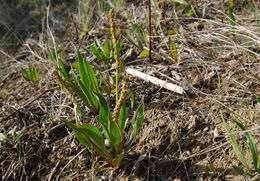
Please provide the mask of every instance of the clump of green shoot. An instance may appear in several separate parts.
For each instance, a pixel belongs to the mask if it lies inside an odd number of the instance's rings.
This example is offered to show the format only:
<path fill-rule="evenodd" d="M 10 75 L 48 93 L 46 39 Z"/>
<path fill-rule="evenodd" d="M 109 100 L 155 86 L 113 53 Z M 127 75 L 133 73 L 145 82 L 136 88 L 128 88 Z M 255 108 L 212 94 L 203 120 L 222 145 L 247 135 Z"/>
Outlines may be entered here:
<path fill-rule="evenodd" d="M 21 138 L 24 134 L 26 130 L 26 128 L 23 128 L 21 131 L 17 132 L 13 132 L 13 133 L 12 137 L 9 137 L 5 128 L 3 128 L 4 133 L 0 133 L 0 149 L 2 145 L 10 146 L 11 147 L 16 149 L 18 153 L 19 159 L 22 157 L 22 142 Z"/>
<path fill-rule="evenodd" d="M 29 64 L 28 66 L 28 70 L 25 70 L 25 69 L 21 67 L 22 75 L 22 77 L 32 86 L 30 87 L 35 87 L 37 85 L 38 81 L 38 73 L 36 67 L 33 65 Z"/>

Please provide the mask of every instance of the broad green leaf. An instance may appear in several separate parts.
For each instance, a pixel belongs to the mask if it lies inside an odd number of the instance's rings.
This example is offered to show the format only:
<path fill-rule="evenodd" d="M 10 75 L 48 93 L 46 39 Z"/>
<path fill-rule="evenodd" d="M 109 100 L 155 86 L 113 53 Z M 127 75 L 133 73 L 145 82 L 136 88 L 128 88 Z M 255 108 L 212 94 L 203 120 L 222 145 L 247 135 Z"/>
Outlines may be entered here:
<path fill-rule="evenodd" d="M 110 41 L 106 41 L 104 44 L 103 49 L 104 54 L 106 57 L 110 57 L 110 52 L 111 54 L 110 50 L 111 52 L 109 42 Z"/>
<path fill-rule="evenodd" d="M 68 83 L 73 90 L 76 94 L 84 103 L 92 112 L 92 113 L 97 114 L 98 108 L 98 101 L 95 96 L 90 93 L 89 91 L 84 85 L 81 80 L 80 81 L 74 72 L 75 71 L 72 71 L 72 75 L 75 81 L 79 86 L 82 89 L 80 89 L 72 84 Z"/>
<path fill-rule="evenodd" d="M 138 132 L 141 127 L 144 117 L 144 103 L 141 103 L 134 115 L 132 119 L 132 126 L 134 133 L 133 137 L 135 138 Z"/>
<path fill-rule="evenodd" d="M 94 126 L 90 124 L 85 124 L 77 127 L 76 130 L 81 133 L 81 134 L 92 146 L 100 155 L 106 158 L 107 158 L 111 159 L 108 151 L 105 146 L 105 143 L 104 138 L 100 131 Z"/>
<path fill-rule="evenodd" d="M 21 68 L 21 71 L 24 73 L 22 75 L 25 80 L 30 81 L 29 79 L 29 75 L 27 71 L 23 68 Z"/>
<path fill-rule="evenodd" d="M 121 130 L 123 134 L 127 123 L 128 117 L 127 110 L 125 104 L 121 107 L 120 111 L 119 120 L 119 126 L 121 129 Z"/>
<path fill-rule="evenodd" d="M 87 69 L 85 63 L 85 61 L 82 55 L 78 50 L 77 52 L 79 64 L 80 77 L 82 82 L 86 88 L 90 91 L 92 90 L 91 83 L 91 82 L 88 75 Z"/>
<path fill-rule="evenodd" d="M 145 49 L 140 53 L 139 57 L 148 57 L 149 55 L 149 50 Z"/>
<path fill-rule="evenodd" d="M 121 142 L 122 142 L 122 137 L 121 132 L 119 127 L 112 118 L 112 114 L 110 113 L 109 108 L 107 102 L 103 96 L 99 94 L 95 94 L 98 96 L 100 104 L 100 111 L 99 118 L 96 119 L 101 123 L 102 127 L 103 125 L 104 130 L 106 133 L 105 135 L 108 140 L 110 145 L 112 149 L 113 154 L 116 155 L 119 150 Z"/>
<path fill-rule="evenodd" d="M 120 34 L 121 30 L 120 28 L 116 28 L 116 36 L 118 36 Z"/>
<path fill-rule="evenodd" d="M 240 175 L 245 176 L 246 174 L 243 169 L 237 166 L 233 166 L 235 165 L 232 166 L 235 171 Z"/>
<path fill-rule="evenodd" d="M 101 123 L 104 127 L 104 128 L 108 130 L 108 126 L 109 112 L 110 112 L 109 109 L 106 99 L 101 95 L 99 94 L 95 94 L 97 95 L 99 99 L 100 107 L 99 118 L 103 120 L 101 121 L 107 121 L 103 123 Z"/>
<path fill-rule="evenodd" d="M 92 90 L 93 92 L 98 93 L 99 93 L 99 90 L 98 81 L 94 71 L 91 65 L 86 61 L 83 63 L 85 64 L 89 79 L 91 84 Z"/>
<path fill-rule="evenodd" d="M 60 120 L 63 122 L 69 127 L 73 129 L 76 129 L 78 127 L 76 125 L 64 119 Z"/>
<path fill-rule="evenodd" d="M 235 136 L 234 136 L 229 128 L 229 127 L 225 119 L 224 118 L 222 113 L 221 112 L 221 117 L 224 124 L 226 130 L 229 135 L 232 145 L 233 148 L 236 156 L 238 159 L 249 172 L 250 172 L 250 169 L 247 163 L 239 146 L 235 138 Z"/>
<path fill-rule="evenodd" d="M 102 53 L 95 48 L 94 46 L 90 46 L 91 51 L 94 53 L 97 59 L 104 61 L 105 59 Z"/>
<path fill-rule="evenodd" d="M 32 67 L 32 65 L 30 63 L 28 66 L 29 73 L 32 73 L 33 72 Z"/>
<path fill-rule="evenodd" d="M 259 104 L 260 104 L 260 97 L 257 97 L 256 99 Z"/>
<path fill-rule="evenodd" d="M 87 96 L 88 100 L 92 106 L 96 109 L 97 112 L 98 108 L 98 102 L 96 98 L 93 94 L 93 92 L 97 93 L 99 92 L 98 81 L 95 74 L 93 69 L 90 64 L 86 61 L 84 59 L 80 53 L 79 51 L 78 53 L 79 61 L 79 65 L 81 81 L 78 81 L 79 84 L 86 96 Z"/>
<path fill-rule="evenodd" d="M 66 125 L 73 129 L 74 132 L 77 138 L 81 143 L 90 148 L 93 148 L 99 154 L 104 158 L 111 160 L 111 158 L 108 151 L 105 146 L 104 138 L 102 134 L 100 132 L 95 126 L 88 124 L 81 125 L 77 127 L 77 126 L 71 123 L 66 120 L 62 120 Z"/>
<path fill-rule="evenodd" d="M 106 27 L 105 29 L 110 35 L 110 31 L 111 32 L 109 27 Z"/>
<path fill-rule="evenodd" d="M 98 111 L 98 101 L 94 95 L 93 96 L 93 92 L 89 91 L 81 81 L 79 79 L 79 84 L 81 88 L 82 91 L 77 91 L 77 95 L 81 98 L 82 98 L 84 102 L 88 107 L 91 110 L 95 112 L 95 115 Z"/>
<path fill-rule="evenodd" d="M 88 140 L 86 140 L 82 134 L 78 131 L 76 130 L 78 129 L 73 129 L 75 135 L 78 140 L 85 146 L 91 149 L 92 149 L 92 147 L 91 143 L 88 142 Z"/>
<path fill-rule="evenodd" d="M 68 127 L 72 128 L 75 134 L 75 135 L 80 142 L 85 146 L 86 146 L 90 148 L 92 148 L 92 146 L 84 137 L 79 131 L 76 130 L 77 126 L 73 124 L 66 120 L 62 120 Z"/>
<path fill-rule="evenodd" d="M 251 133 L 239 122 L 235 120 L 233 121 L 239 126 L 241 130 L 245 131 L 247 132 L 244 132 L 245 135 L 247 139 L 249 146 L 253 159 L 254 166 L 255 170 L 258 170 L 260 165 L 258 157 L 258 152 L 257 148 L 256 143 Z"/>
<path fill-rule="evenodd" d="M 114 120 L 113 122 L 111 115 L 109 118 L 109 130 L 108 134 L 110 142 L 110 145 L 112 149 L 112 151 L 115 157 L 118 154 L 122 140 L 122 135 L 120 129 L 118 125 Z"/>
<path fill-rule="evenodd" d="M 55 57 L 57 57 L 55 53 L 55 51 L 51 52 L 53 53 L 49 53 L 49 57 L 50 57 L 52 62 L 56 64 L 56 62 L 57 58 Z"/>
<path fill-rule="evenodd" d="M 178 62 L 178 54 L 177 47 L 175 43 L 175 42 L 170 39 L 169 42 L 169 47 L 172 58 L 174 58 L 175 62 Z"/>

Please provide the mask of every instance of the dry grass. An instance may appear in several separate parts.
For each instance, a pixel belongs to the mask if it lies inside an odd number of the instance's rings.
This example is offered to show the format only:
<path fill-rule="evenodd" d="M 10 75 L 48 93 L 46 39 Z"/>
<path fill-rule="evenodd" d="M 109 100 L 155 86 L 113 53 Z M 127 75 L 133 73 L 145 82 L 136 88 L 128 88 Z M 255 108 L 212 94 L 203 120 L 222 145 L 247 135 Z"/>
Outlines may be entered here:
<path fill-rule="evenodd" d="M 259 96 L 260 86 L 260 54 L 260 29 L 251 13 L 243 14 L 244 10 L 236 9 L 234 12 L 237 24 L 234 28 L 229 23 L 229 19 L 223 9 L 228 5 L 218 1 L 197 1 L 193 8 L 202 7 L 206 8 L 204 17 L 189 16 L 181 9 L 177 10 L 178 20 L 178 35 L 169 35 L 168 31 L 176 27 L 172 18 L 172 10 L 169 2 L 165 1 L 165 5 L 160 8 L 152 7 L 152 17 L 154 33 L 152 37 L 153 57 L 151 63 L 137 57 L 141 51 L 132 45 L 125 36 L 120 35 L 118 40 L 124 40 L 127 48 L 133 48 L 133 53 L 126 61 L 126 65 L 148 74 L 184 87 L 185 94 L 179 95 L 160 88 L 136 78 L 130 77 L 129 85 L 134 90 L 137 102 L 144 101 L 146 106 L 145 120 L 140 133 L 134 145 L 122 166 L 119 170 L 109 170 L 104 162 L 93 152 L 84 148 L 76 139 L 72 133 L 59 119 L 63 118 L 74 120 L 72 101 L 66 91 L 60 89 L 52 74 L 54 67 L 47 55 L 52 43 L 45 27 L 42 36 L 49 41 L 40 41 L 39 37 L 27 39 L 24 44 L 15 50 L 1 50 L 1 72 L 3 79 L 1 84 L 0 101 L 1 108 L 0 117 L 0 124 L 6 128 L 9 133 L 27 128 L 26 132 L 22 139 L 22 159 L 18 159 L 15 145 L 1 145 L 1 158 L 2 178 L 6 180 L 34 180 L 160 180 L 164 179 L 173 180 L 177 178 L 184 180 L 243 180 L 232 169 L 232 165 L 239 165 L 232 149 L 231 145 L 220 118 L 221 110 L 236 134 L 244 154 L 249 155 L 245 139 L 229 120 L 236 119 L 250 129 L 259 145 L 260 107 L 256 100 Z M 88 48 L 93 43 L 93 36 L 104 40 L 110 38 L 104 27 L 108 27 L 108 19 L 106 14 L 93 24 L 88 19 L 84 20 L 92 31 L 81 39 L 77 38 L 82 30 L 80 24 L 82 20 L 82 13 L 78 16 L 73 14 L 67 26 L 65 39 L 62 45 L 57 41 L 57 51 L 62 52 L 63 59 L 69 64 L 75 61 L 77 47 L 83 52 L 82 47 Z M 117 10 L 116 26 L 120 26 L 121 31 L 131 30 L 131 23 L 140 23 L 146 29 L 147 14 L 145 2 L 133 3 L 129 0 L 127 6 Z M 40 86 L 37 90 L 29 87 L 21 77 L 20 66 L 26 67 L 29 62 L 35 64 L 39 72 Z M 172 64 L 162 56 L 162 51 L 170 55 L 169 38 L 177 44 L 179 63 Z M 85 53 L 85 57 L 96 67 L 104 71 L 102 66 L 91 53 Z M 82 116 L 82 123 L 95 123 L 94 118 Z M 50 7 L 50 21 L 55 23 L 54 7 Z M 213 163 L 215 170 L 209 169 L 209 161 Z M 124 16 L 132 17 L 125 20 Z M 97 12 L 89 11 L 91 15 Z M 110 73 L 115 72 L 111 67 Z M 51 29 L 55 29 L 50 22 Z M 245 157 L 250 160 L 250 156 Z"/>

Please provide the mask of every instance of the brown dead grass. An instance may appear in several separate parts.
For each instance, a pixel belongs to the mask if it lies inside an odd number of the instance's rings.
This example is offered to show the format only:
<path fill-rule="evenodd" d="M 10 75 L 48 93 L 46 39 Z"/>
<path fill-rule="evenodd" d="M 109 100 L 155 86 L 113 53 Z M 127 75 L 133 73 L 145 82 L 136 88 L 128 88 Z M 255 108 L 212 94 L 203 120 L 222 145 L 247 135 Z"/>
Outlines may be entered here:
<path fill-rule="evenodd" d="M 145 119 L 141 130 L 134 145 L 124 161 L 121 168 L 117 170 L 110 170 L 105 163 L 94 152 L 83 147 L 76 139 L 72 131 L 63 124 L 60 119 L 74 120 L 73 107 L 72 101 L 66 91 L 60 89 L 52 73 L 54 68 L 48 57 L 48 52 L 51 40 L 39 43 L 38 39 L 28 39 L 25 44 L 18 49 L 10 51 L 4 50 L 0 53 L 2 62 L 1 67 L 1 74 L 4 79 L 1 84 L 0 101 L 1 106 L 0 119 L 1 126 L 5 127 L 9 133 L 27 128 L 26 132 L 22 139 L 22 158 L 18 159 L 16 145 L 2 144 L 1 149 L 1 156 L 2 178 L 6 180 L 152 180 L 173 180 L 178 178 L 182 180 L 242 180 L 232 169 L 232 165 L 240 165 L 234 154 L 220 117 L 220 112 L 223 112 L 234 132 L 239 133 L 230 120 L 237 119 L 250 129 L 259 144 L 260 108 L 256 101 L 260 88 L 260 71 L 259 67 L 260 37 L 259 29 L 250 14 L 244 14 L 239 9 L 235 11 L 237 22 L 235 33 L 229 23 L 228 18 L 223 12 L 223 6 L 222 1 L 198 1 L 198 7 L 206 6 L 206 14 L 202 19 L 195 16 L 187 17 L 184 12 L 178 11 L 179 35 L 168 35 L 167 30 L 173 29 L 172 11 L 166 2 L 164 8 L 165 14 L 163 18 L 160 9 L 153 9 L 153 26 L 158 28 L 153 38 L 153 62 L 148 64 L 146 60 L 140 60 L 137 56 L 140 52 L 129 41 L 125 40 L 126 47 L 135 49 L 127 65 L 146 73 L 179 85 L 185 89 L 185 94 L 178 95 L 130 76 L 130 86 L 135 92 L 137 105 L 142 99 L 145 103 Z M 109 34 L 103 29 L 109 25 L 102 21 L 104 26 L 95 26 L 95 31 L 79 40 L 77 38 L 81 30 L 77 20 L 72 17 L 67 29 L 67 36 L 63 45 L 63 59 L 69 64 L 76 60 L 76 49 L 89 46 L 95 37 L 102 39 L 109 39 Z M 122 30 L 130 29 L 131 22 L 136 21 L 144 24 L 147 17 L 144 3 L 130 4 L 129 8 L 121 9 L 116 24 L 121 25 Z M 26 67 L 29 62 L 35 64 L 39 72 L 40 82 L 37 88 L 31 88 L 21 77 L 20 66 Z M 169 53 L 168 41 L 169 37 L 176 42 L 178 49 L 179 63 L 174 65 L 170 63 L 162 57 L 161 52 L 165 51 Z M 237 134 L 240 145 L 248 161 L 252 161 L 245 139 L 241 134 Z M 85 53 L 85 57 L 97 67 L 99 66 L 92 54 Z M 133 12 L 132 19 L 125 22 L 120 17 Z M 94 119 L 90 117 L 82 117 L 82 122 L 95 123 Z M 215 170 L 210 170 L 208 161 L 213 163 Z M 48 38 L 47 34 L 43 35 Z"/>

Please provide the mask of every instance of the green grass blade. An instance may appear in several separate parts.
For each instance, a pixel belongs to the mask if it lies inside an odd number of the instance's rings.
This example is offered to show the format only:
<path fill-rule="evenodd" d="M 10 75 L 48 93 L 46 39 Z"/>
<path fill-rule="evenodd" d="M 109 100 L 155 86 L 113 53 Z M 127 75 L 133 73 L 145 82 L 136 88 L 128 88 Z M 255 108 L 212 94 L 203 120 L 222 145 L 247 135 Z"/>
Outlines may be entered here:
<path fill-rule="evenodd" d="M 124 42 L 120 43 L 119 42 L 118 49 L 118 55 L 119 55 L 124 45 Z"/>
<path fill-rule="evenodd" d="M 259 166 L 260 162 L 259 164 L 258 152 L 255 140 L 250 132 L 248 131 L 247 130 L 241 123 L 235 120 L 233 121 L 239 126 L 241 130 L 246 131 L 248 132 L 245 132 L 245 135 L 247 139 L 249 146 L 252 156 L 255 170 L 257 171 L 259 170 Z"/>
<path fill-rule="evenodd" d="M 21 66 L 22 76 L 25 80 L 30 81 L 29 79 L 29 75 L 27 71 L 23 68 Z"/>
<path fill-rule="evenodd" d="M 18 141 L 23 135 L 26 130 L 26 128 L 23 128 L 18 135 L 17 134 L 14 141 Z"/>
<path fill-rule="evenodd" d="M 30 73 L 34 72 L 32 70 L 32 65 L 30 63 L 28 66 L 29 73 Z"/>
<path fill-rule="evenodd" d="M 34 77 L 33 75 L 34 79 L 34 82 L 37 82 L 38 78 L 38 75 L 36 67 L 34 65 L 33 69 L 33 73 Z"/>
<path fill-rule="evenodd" d="M 228 8 L 228 15 L 230 19 L 229 20 L 230 24 L 233 26 L 237 25 L 236 24 L 236 21 L 231 8 Z"/>
<path fill-rule="evenodd" d="M 63 76 L 66 80 L 66 81 L 71 82 L 71 80 L 68 72 L 67 71 L 63 62 L 59 57 L 58 60 L 61 67 L 61 72 Z"/>
<path fill-rule="evenodd" d="M 139 45 L 135 43 L 137 42 L 133 39 L 135 38 L 133 38 L 128 34 L 129 33 L 125 31 L 124 33 L 123 31 L 124 36 L 135 46 L 141 49 L 144 47 L 139 47 Z"/>
<path fill-rule="evenodd" d="M 221 112 L 221 117 L 224 124 L 226 130 L 229 135 L 232 145 L 233 148 L 236 156 L 238 159 L 249 172 L 250 172 L 250 169 L 244 157 L 236 140 L 234 135 L 232 134 L 231 130 L 230 130 L 228 125 L 225 119 L 224 118 L 222 113 Z"/>
<path fill-rule="evenodd" d="M 132 119 L 132 125 L 134 133 L 133 138 L 135 138 L 138 132 L 141 127 L 144 117 L 144 103 L 141 103 L 134 115 Z"/>
<path fill-rule="evenodd" d="M 134 106 L 135 98 L 133 90 L 131 88 L 130 92 L 131 96 L 131 110 L 133 110 Z"/>

